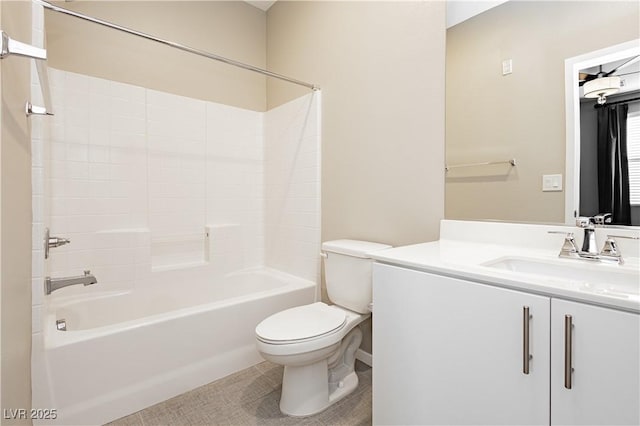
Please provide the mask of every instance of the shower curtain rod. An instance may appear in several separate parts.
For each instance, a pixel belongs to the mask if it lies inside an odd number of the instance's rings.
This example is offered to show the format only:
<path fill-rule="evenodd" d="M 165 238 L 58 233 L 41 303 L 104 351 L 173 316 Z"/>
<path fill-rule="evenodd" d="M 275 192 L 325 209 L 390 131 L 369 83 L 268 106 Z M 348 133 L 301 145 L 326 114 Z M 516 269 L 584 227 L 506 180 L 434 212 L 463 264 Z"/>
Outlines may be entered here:
<path fill-rule="evenodd" d="M 101 25 L 153 41 L 184 51 L 221 62 L 251 71 L 299 85 L 304 86 L 313 90 L 321 90 L 318 86 L 266 70 L 247 64 L 187 46 L 174 42 L 160 38 L 103 20 L 86 15 L 54 5 L 44 0 L 33 0 L 36 4 L 40 4 L 47 9 Z"/>

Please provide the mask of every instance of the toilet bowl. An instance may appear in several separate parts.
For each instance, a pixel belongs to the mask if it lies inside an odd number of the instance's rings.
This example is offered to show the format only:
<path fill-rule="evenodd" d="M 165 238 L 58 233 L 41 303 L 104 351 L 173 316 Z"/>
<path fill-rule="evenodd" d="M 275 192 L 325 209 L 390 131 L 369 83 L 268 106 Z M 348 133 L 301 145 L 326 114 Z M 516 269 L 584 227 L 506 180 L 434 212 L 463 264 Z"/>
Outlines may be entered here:
<path fill-rule="evenodd" d="M 280 408 L 283 413 L 292 416 L 307 416 L 320 412 L 355 389 L 358 383 L 358 379 L 353 368 L 356 354 L 362 339 L 362 334 L 357 325 L 370 316 L 366 314 L 358 314 L 336 306 L 318 302 L 313 304 L 289 309 L 278 313 L 259 324 L 256 329 L 257 347 L 262 356 L 267 360 L 285 366 L 284 370 Z"/>
<path fill-rule="evenodd" d="M 358 384 L 358 378 L 354 370 L 356 353 L 362 340 L 362 333 L 358 325 L 371 316 L 368 307 L 371 300 L 371 260 L 367 253 L 391 247 L 383 244 L 351 240 L 338 240 L 324 243 L 322 247 L 325 256 L 325 273 L 329 298 L 336 304 L 330 305 L 320 302 L 288 309 L 275 314 L 262 321 L 256 328 L 256 346 L 261 355 L 267 360 L 284 366 L 280 411 L 287 415 L 301 417 L 318 413 L 355 390 Z"/>

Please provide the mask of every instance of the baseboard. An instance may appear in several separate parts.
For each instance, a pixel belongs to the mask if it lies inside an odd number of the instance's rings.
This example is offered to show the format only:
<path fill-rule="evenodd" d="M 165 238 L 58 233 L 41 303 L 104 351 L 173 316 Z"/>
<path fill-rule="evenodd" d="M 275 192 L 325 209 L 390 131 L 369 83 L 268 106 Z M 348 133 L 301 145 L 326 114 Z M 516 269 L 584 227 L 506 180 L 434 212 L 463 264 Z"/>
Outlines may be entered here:
<path fill-rule="evenodd" d="M 372 354 L 366 352 L 361 349 L 358 349 L 356 353 L 356 359 L 360 360 L 362 362 L 371 367 L 373 366 L 372 355 Z"/>

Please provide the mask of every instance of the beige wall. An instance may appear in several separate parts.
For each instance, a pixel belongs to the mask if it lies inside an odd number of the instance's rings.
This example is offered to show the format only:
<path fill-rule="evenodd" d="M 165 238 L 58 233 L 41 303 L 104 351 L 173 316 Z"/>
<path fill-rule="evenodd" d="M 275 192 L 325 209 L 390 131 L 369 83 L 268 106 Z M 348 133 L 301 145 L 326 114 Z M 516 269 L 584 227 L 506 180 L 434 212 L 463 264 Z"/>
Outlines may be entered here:
<path fill-rule="evenodd" d="M 443 214 L 444 66 L 444 2 L 301 2 L 280 0 L 268 10 L 267 56 L 269 69 L 319 85 L 322 89 L 322 239 L 351 238 L 378 241 L 399 245 L 437 239 L 439 222 Z M 299 95 L 304 90 L 271 79 L 267 83 L 269 108 Z"/>
<path fill-rule="evenodd" d="M 264 76 L 169 47 L 58 13 L 46 11 L 47 46 L 50 66 L 65 70 L 128 83 L 158 90 L 258 111 L 265 111 L 266 89 Z M 262 68 L 266 67 L 266 16 L 264 12 L 241 1 L 91 1 L 60 3 L 63 7 L 178 43 Z"/>
<path fill-rule="evenodd" d="M 2 396 L 2 366 L 0 362 L 0 408 L 4 407 Z M 2 122 L 4 115 L 2 111 L 2 107 L 0 104 L 0 145 L 1 147 L 2 135 L 2 131 L 3 127 Z M 1 193 L 0 196 L 0 241 L 2 240 L 2 206 Z M 0 60 L 0 101 L 2 98 L 2 64 Z M 0 322 L 2 318 L 2 293 L 1 280 L 0 282 Z M 2 175 L 2 151 L 0 147 L 0 187 L 1 189 Z M 0 242 L 0 279 L 1 279 L 2 269 L 2 245 Z M 2 338 L 1 323 L 0 326 L 0 360 L 2 359 Z M 0 25 L 2 22 L 2 18 L 3 0 L 0 0 Z"/>
<path fill-rule="evenodd" d="M 492 219 L 517 221 L 564 222 L 564 192 L 541 192 L 542 174 L 565 174 L 565 143 L 564 62 L 567 58 L 640 37 L 638 2 L 583 1 L 573 2 L 532 2 L 510 1 L 447 30 L 446 85 L 446 140 L 447 162 L 451 164 L 470 163 L 516 158 L 518 167 L 496 166 L 451 170 L 447 175 L 445 217 L 452 219 Z M 513 58 L 513 74 L 502 77 L 501 60 Z"/>
<path fill-rule="evenodd" d="M 0 231 L 2 236 L 0 252 L 1 334 L 1 409 L 29 409 L 31 405 L 31 197 L 31 145 L 27 119 L 24 112 L 24 105 L 29 96 L 30 84 L 30 59 L 10 56 L 0 61 L 2 84 L 1 96 L 0 163 Z M 31 38 L 31 2 L 17 2 L 1 1 L 2 14 L 0 27 L 14 39 L 29 42 Z M 3 424 L 31 423 L 27 420 L 20 421 L 2 420 Z"/>
<path fill-rule="evenodd" d="M 268 69 L 319 85 L 322 90 L 322 240 L 353 238 L 399 245 L 435 240 L 439 234 L 439 220 L 443 217 L 444 109 L 444 69 L 445 29 L 444 2 L 301 2 L 280 0 L 268 10 L 267 53 Z M 267 83 L 268 106 L 272 107 L 305 93 L 305 89 L 270 79 Z M 368 323 L 363 326 L 365 339 L 361 348 L 371 352 L 370 327 Z"/>

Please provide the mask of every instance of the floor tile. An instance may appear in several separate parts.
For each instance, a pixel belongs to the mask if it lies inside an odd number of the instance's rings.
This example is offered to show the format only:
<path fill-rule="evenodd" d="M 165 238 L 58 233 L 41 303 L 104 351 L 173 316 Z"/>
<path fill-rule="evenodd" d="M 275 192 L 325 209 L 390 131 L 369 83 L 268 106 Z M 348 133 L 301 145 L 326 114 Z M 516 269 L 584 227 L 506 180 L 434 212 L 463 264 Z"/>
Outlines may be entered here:
<path fill-rule="evenodd" d="M 367 425 L 372 423 L 372 401 L 370 392 L 355 392 L 332 406 L 332 407 L 319 415 L 318 420 L 325 425 L 337 426 L 340 425 Z"/>
<path fill-rule="evenodd" d="M 278 387 L 280 384 L 271 380 L 266 376 L 262 374 L 256 369 L 252 367 L 247 375 L 240 375 L 233 380 L 225 381 L 225 378 L 219 387 L 224 390 L 225 395 L 230 402 L 237 401 L 240 403 L 250 402 L 260 398 L 268 394 Z"/>
<path fill-rule="evenodd" d="M 280 385 L 282 383 L 282 379 L 284 370 L 285 367 L 266 361 L 255 366 L 260 372 L 276 385 Z"/>
<path fill-rule="evenodd" d="M 107 424 L 107 426 L 143 426 L 143 422 L 139 412 L 119 419 Z"/>
<path fill-rule="evenodd" d="M 108 426 L 159 426 L 226 425 L 233 426 L 256 425 L 294 425 L 311 426 L 370 425 L 372 417 L 371 388 L 372 369 L 357 360 L 355 368 L 359 378 L 358 388 L 351 394 L 331 406 L 321 413 L 303 418 L 290 417 L 282 414 L 279 408 L 283 367 L 269 362 L 264 362 L 140 411 L 131 415 L 112 422 Z"/>

